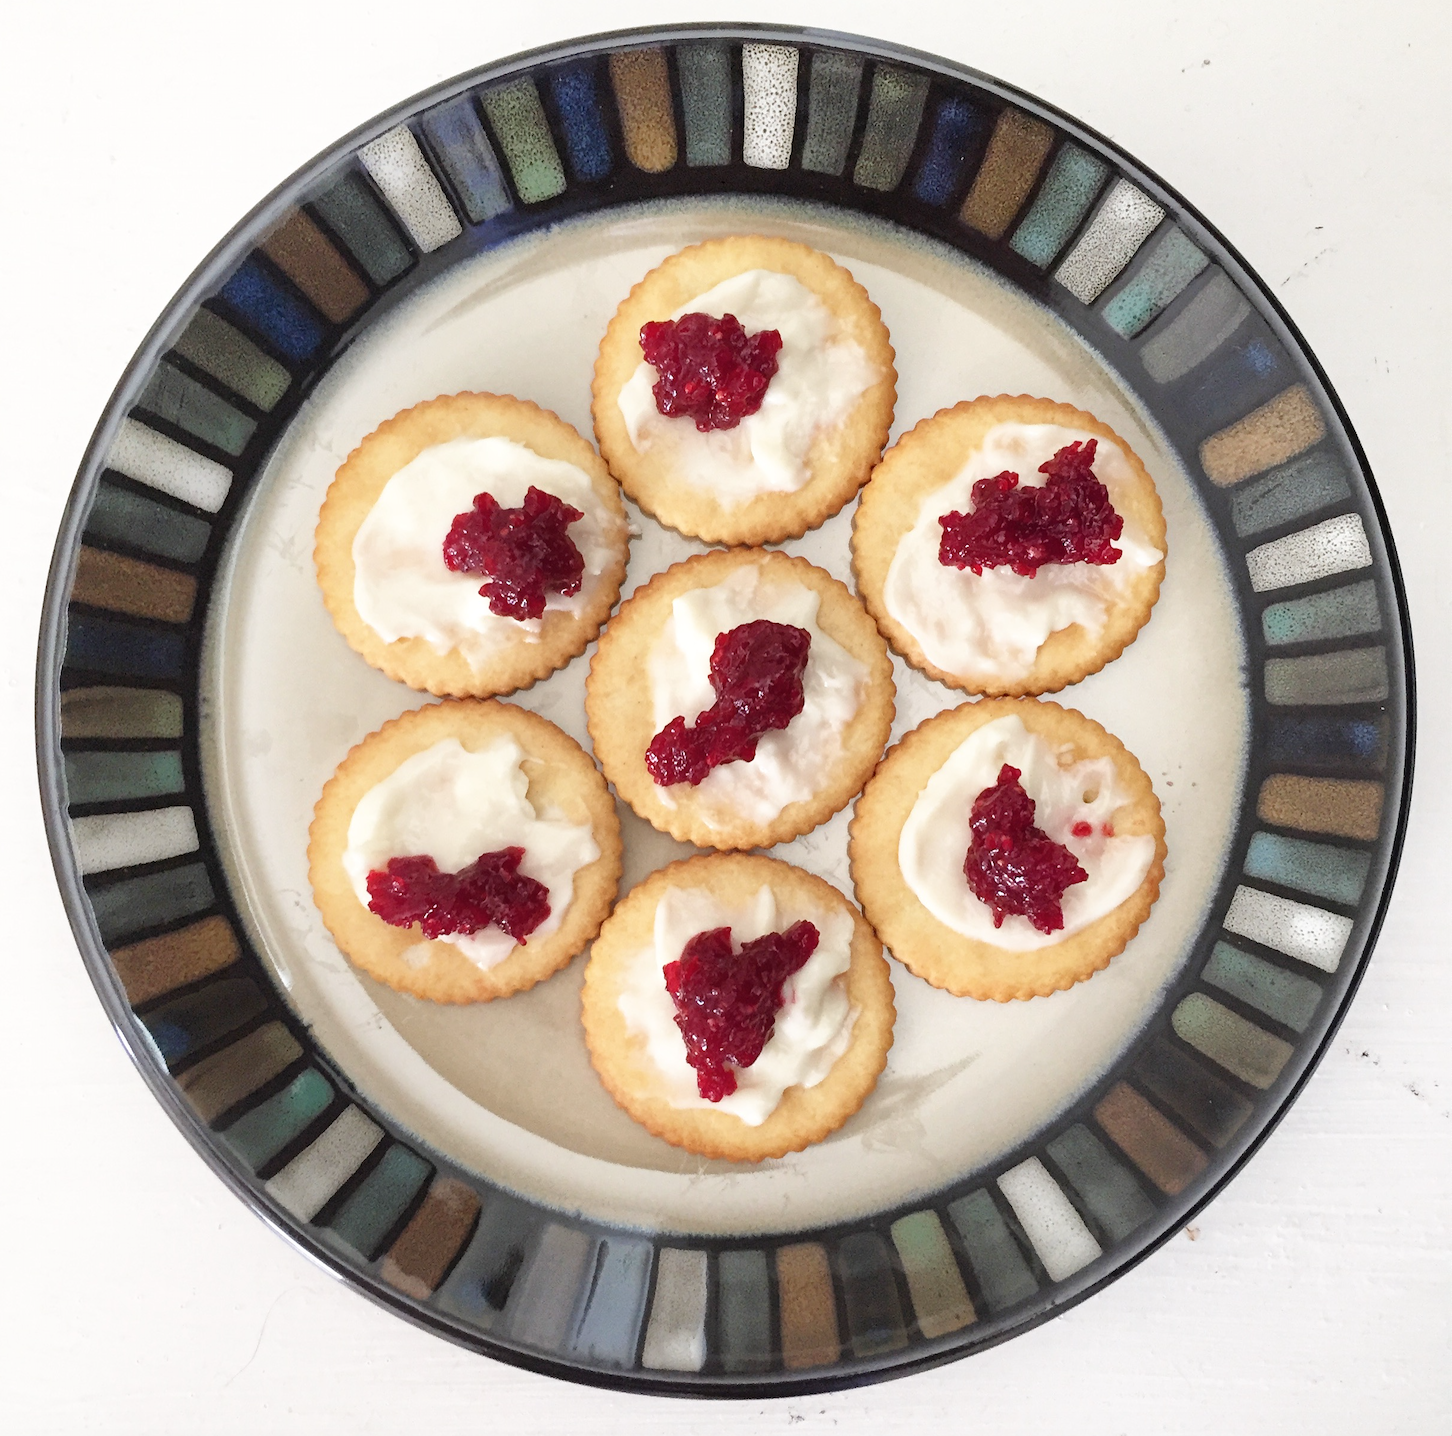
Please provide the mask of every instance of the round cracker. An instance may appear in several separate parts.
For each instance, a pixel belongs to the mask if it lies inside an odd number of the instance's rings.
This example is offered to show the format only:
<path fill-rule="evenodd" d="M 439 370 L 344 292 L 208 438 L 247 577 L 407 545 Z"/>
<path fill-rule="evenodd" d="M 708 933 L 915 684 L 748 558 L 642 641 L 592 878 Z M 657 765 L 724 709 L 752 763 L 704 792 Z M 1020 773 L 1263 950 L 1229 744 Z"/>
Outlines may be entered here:
<path fill-rule="evenodd" d="M 706 241 L 673 254 L 636 284 L 615 314 L 602 341 L 594 375 L 592 411 L 599 450 L 631 499 L 664 524 L 708 542 L 755 545 L 799 537 L 845 507 L 867 480 L 887 441 L 896 399 L 895 355 L 878 307 L 848 271 L 821 252 L 794 241 L 766 236 L 737 236 Z M 816 436 L 806 456 L 807 483 L 794 492 L 763 494 L 731 506 L 680 476 L 663 445 L 639 452 L 631 441 L 617 398 L 644 358 L 638 337 L 645 322 L 667 320 L 677 309 L 729 278 L 755 268 L 793 275 L 829 308 L 845 336 L 857 343 L 882 373 L 838 426 Z"/>
<path fill-rule="evenodd" d="M 658 574 L 626 601 L 605 629 L 591 663 L 586 685 L 586 719 L 597 759 L 618 793 L 638 815 L 677 839 L 703 847 L 734 849 L 770 846 L 806 833 L 846 805 L 870 776 L 887 741 L 894 713 L 895 689 L 887 646 L 863 607 L 843 584 L 806 560 L 776 551 L 734 548 L 694 556 Z M 685 593 L 722 582 L 733 571 L 746 564 L 760 565 L 771 578 L 802 583 L 820 595 L 817 626 L 868 668 L 859 707 L 842 733 L 842 751 L 821 788 L 812 797 L 788 804 L 772 822 L 763 825 L 742 818 L 713 826 L 695 788 L 679 783 L 668 790 L 676 806 L 668 806 L 645 766 L 645 752 L 656 731 L 648 672 L 649 655 L 670 616 L 674 600 Z"/>
<path fill-rule="evenodd" d="M 622 842 L 616 805 L 595 764 L 576 741 L 543 717 L 514 705 L 491 700 L 452 700 L 411 711 L 383 725 L 351 750 L 322 791 L 309 832 L 309 874 L 314 897 L 326 927 L 347 957 L 371 976 L 397 990 L 440 1003 L 481 1002 L 523 991 L 553 974 L 584 949 L 598 931 L 616 895 L 621 871 Z M 528 939 L 497 965 L 483 970 L 450 942 L 425 940 L 417 924 L 404 929 L 386 923 L 359 901 L 342 863 L 351 819 L 360 799 L 410 757 L 447 738 L 456 738 L 467 751 L 478 751 L 506 733 L 513 736 L 524 750 L 529 802 L 576 824 L 589 822 L 601 856 L 575 874 L 571 899 L 560 926 L 537 941 Z M 414 966 L 402 953 L 425 945 L 428 961 Z"/>
<path fill-rule="evenodd" d="M 699 1155 L 736 1161 L 759 1161 L 802 1149 L 838 1129 L 859 1109 L 885 1066 L 896 1016 L 892 983 L 880 942 L 857 908 L 830 883 L 784 862 L 760 855 L 708 854 L 675 862 L 641 882 L 617 905 L 592 947 L 582 994 L 585 1035 L 592 1062 L 604 1085 L 621 1108 L 655 1135 Z M 854 925 L 850 965 L 844 976 L 848 999 L 857 1010 L 848 1047 L 821 1082 L 812 1087 L 788 1087 L 776 1109 L 756 1128 L 723 1111 L 673 1107 L 662 1093 L 659 1070 L 648 1056 L 643 1036 L 629 1031 L 618 1004 L 628 969 L 640 952 L 653 946 L 655 909 L 672 888 L 706 888 L 718 901 L 750 900 L 766 884 L 784 905 L 838 906 L 851 914 Z"/>
<path fill-rule="evenodd" d="M 1053 424 L 1085 431 L 1117 446 L 1124 454 L 1135 479 L 1131 487 L 1115 492 L 1114 507 L 1163 553 L 1166 547 L 1165 520 L 1153 479 L 1124 438 L 1090 414 L 1067 404 L 1026 396 L 999 396 L 965 401 L 921 421 L 889 450 L 872 475 L 854 517 L 852 543 L 853 567 L 860 595 L 894 649 L 913 665 L 934 679 L 972 694 L 1023 696 L 1057 691 L 1103 668 L 1134 640 L 1157 601 L 1164 574 L 1164 561 L 1140 573 L 1109 604 L 1103 629 L 1093 634 L 1078 623 L 1050 634 L 1038 650 L 1033 667 L 1017 681 L 991 673 L 953 673 L 929 661 L 916 637 L 888 611 L 883 596 L 889 568 L 900 542 L 917 523 L 925 498 L 955 478 L 991 428 L 1000 423 Z"/>
<path fill-rule="evenodd" d="M 849 828 L 849 858 L 857 899 L 892 954 L 920 978 L 955 995 L 1003 1002 L 1046 995 L 1068 988 L 1107 966 L 1137 932 L 1158 896 L 1167 851 L 1160 805 L 1147 775 L 1121 742 L 1097 723 L 1054 702 L 1029 699 L 983 699 L 928 718 L 890 750 L 857 802 Z M 976 729 L 1005 716 L 1019 716 L 1025 727 L 1060 750 L 1064 765 L 1092 758 L 1111 757 L 1126 800 L 1111 817 L 1116 835 L 1154 835 L 1157 853 L 1140 887 L 1120 905 L 1085 928 L 1048 947 L 1022 952 L 967 938 L 939 921 L 907 886 L 898 861 L 902 828 L 929 779 Z"/>
<path fill-rule="evenodd" d="M 361 442 L 339 469 L 322 506 L 316 531 L 315 564 L 326 607 L 342 635 L 365 660 L 397 681 L 438 696 L 485 697 L 526 688 L 583 652 L 617 602 L 628 556 L 629 530 L 618 486 L 590 444 L 558 416 L 527 400 L 485 393 L 460 393 L 422 402 L 384 422 Z M 569 462 L 584 472 L 612 520 L 615 557 L 581 612 L 546 611 L 538 635 L 524 634 L 500 647 L 479 670 L 456 648 L 441 654 L 422 636 L 387 642 L 360 617 L 354 602 L 353 539 L 390 478 L 425 449 L 462 437 L 504 437 L 523 445 L 544 458 Z"/>

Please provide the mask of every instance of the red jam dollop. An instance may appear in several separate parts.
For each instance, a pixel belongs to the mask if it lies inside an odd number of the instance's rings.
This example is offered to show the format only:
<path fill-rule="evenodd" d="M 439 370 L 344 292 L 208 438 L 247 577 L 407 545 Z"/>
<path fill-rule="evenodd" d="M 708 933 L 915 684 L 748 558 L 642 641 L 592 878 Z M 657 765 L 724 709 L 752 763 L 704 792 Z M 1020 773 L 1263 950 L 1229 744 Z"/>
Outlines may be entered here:
<path fill-rule="evenodd" d="M 457 873 L 441 873 L 434 859 L 428 855 L 391 858 L 385 871 L 373 870 L 366 876 L 370 910 L 393 926 L 406 927 L 418 923 L 427 938 L 471 934 L 493 924 L 521 943 L 549 916 L 548 889 L 541 883 L 516 871 L 526 852 L 522 847 L 510 847 L 484 854 Z"/>
<path fill-rule="evenodd" d="M 984 789 L 974 801 L 970 818 L 971 841 L 963 867 L 971 893 L 992 910 L 995 928 L 1000 928 L 1006 915 L 1024 915 L 1038 931 L 1048 935 L 1063 928 L 1061 904 L 1064 891 L 1088 877 L 1073 854 L 1034 825 L 1035 805 L 1020 783 L 1021 771 L 1004 763 L 994 786 Z"/>
<path fill-rule="evenodd" d="M 742 945 L 738 954 L 731 951 L 731 928 L 725 927 L 699 932 L 687 942 L 679 959 L 664 966 L 665 985 L 676 1007 L 675 1020 L 683 1035 L 689 1065 L 695 1070 L 699 1095 L 714 1103 L 737 1090 L 736 1070 L 752 1066 L 772 1034 L 776 1014 L 782 1005 L 784 981 L 806 964 L 819 942 L 819 931 L 810 921 L 799 921 L 783 932 L 768 934 Z"/>
<path fill-rule="evenodd" d="M 979 574 L 986 568 L 1006 566 L 1019 575 L 1033 578 L 1040 566 L 1079 563 L 1109 565 L 1121 558 L 1121 551 L 1112 546 L 1122 533 L 1124 519 L 1113 508 L 1107 489 L 1092 472 L 1097 439 L 1063 446 L 1038 470 L 1049 478 L 1039 487 L 1019 487 L 1019 475 L 1009 471 L 973 483 L 971 513 L 951 512 L 940 517 L 939 563 Z"/>
<path fill-rule="evenodd" d="M 807 630 L 766 620 L 756 620 L 721 633 L 715 641 L 710 666 L 710 681 L 718 700 L 697 717 L 694 727 L 688 727 L 683 716 L 677 716 L 652 738 L 645 755 L 646 767 L 656 785 L 667 786 L 682 782 L 697 786 L 717 765 L 754 758 L 759 738 L 768 731 L 784 729 L 804 707 L 803 676 L 812 639 Z"/>
<path fill-rule="evenodd" d="M 657 370 L 659 377 L 652 390 L 659 413 L 669 417 L 692 417 L 699 432 L 735 428 L 743 418 L 759 411 L 770 380 L 777 370 L 777 355 L 783 344 L 779 331 L 765 330 L 749 335 L 734 315 L 727 314 L 718 319 L 699 312 L 685 315 L 680 319 L 646 323 L 639 333 L 644 360 Z"/>
<path fill-rule="evenodd" d="M 456 516 L 443 545 L 443 558 L 450 571 L 489 576 L 479 591 L 494 614 L 521 620 L 541 617 L 548 592 L 571 596 L 580 590 L 584 559 L 567 532 L 569 525 L 583 518 L 583 514 L 554 495 L 531 486 L 521 507 L 504 508 L 486 491 L 474 496 L 473 508 Z"/>

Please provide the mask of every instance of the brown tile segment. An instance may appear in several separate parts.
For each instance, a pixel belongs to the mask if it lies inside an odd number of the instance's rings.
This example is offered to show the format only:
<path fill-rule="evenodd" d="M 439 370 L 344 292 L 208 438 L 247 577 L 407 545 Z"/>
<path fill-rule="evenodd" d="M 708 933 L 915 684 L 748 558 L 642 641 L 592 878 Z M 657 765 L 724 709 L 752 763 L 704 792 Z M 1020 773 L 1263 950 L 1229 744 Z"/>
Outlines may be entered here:
<path fill-rule="evenodd" d="M 260 1027 L 227 1048 L 192 1066 L 176 1079 L 185 1096 L 204 1122 L 210 1123 L 284 1071 L 302 1056 L 302 1047 L 282 1023 L 274 1021 Z"/>
<path fill-rule="evenodd" d="M 993 239 L 1001 238 L 1025 201 L 1052 146 L 1054 133 L 1050 126 L 1010 107 L 1000 115 L 978 173 L 960 211 L 961 222 Z"/>
<path fill-rule="evenodd" d="M 1200 447 L 1200 463 L 1207 477 L 1219 486 L 1230 486 L 1298 455 L 1322 439 L 1326 432 L 1325 422 L 1304 385 L 1294 385 L 1242 419 L 1206 439 Z"/>
<path fill-rule="evenodd" d="M 260 245 L 263 252 L 286 273 L 331 322 L 338 323 L 346 319 L 368 300 L 369 294 L 367 287 L 309 217 L 301 211 L 296 210 Z"/>
<path fill-rule="evenodd" d="M 183 624 L 191 618 L 197 591 L 196 580 L 190 575 L 121 555 L 84 546 L 80 548 L 70 601 L 136 616 Z"/>
<path fill-rule="evenodd" d="M 1369 780 L 1319 779 L 1287 774 L 1272 774 L 1262 785 L 1257 804 L 1257 812 L 1262 821 L 1279 826 L 1367 841 L 1373 841 L 1379 835 L 1384 797 L 1383 784 Z"/>
<path fill-rule="evenodd" d="M 784 1365 L 790 1370 L 835 1363 L 840 1357 L 841 1345 L 830 1267 L 825 1249 L 818 1243 L 801 1243 L 777 1249 L 776 1263 L 780 1308 L 781 1349 Z"/>
<path fill-rule="evenodd" d="M 1194 1143 L 1139 1093 L 1122 1082 L 1111 1089 L 1094 1110 L 1095 1119 L 1106 1134 L 1159 1189 L 1169 1195 L 1177 1195 L 1207 1167 L 1208 1157 Z"/>
<path fill-rule="evenodd" d="M 472 1232 L 480 1210 L 480 1199 L 470 1187 L 455 1179 L 440 1177 L 434 1181 L 424 1201 L 383 1260 L 381 1275 L 390 1285 L 419 1300 L 426 1299 L 444 1278 L 457 1255 Z"/>
<path fill-rule="evenodd" d="M 677 143 L 667 67 L 663 51 L 658 48 L 612 53 L 609 58 L 610 75 L 615 92 L 628 158 L 639 169 L 654 173 L 670 169 L 677 161 Z"/>
<path fill-rule="evenodd" d="M 214 915 L 185 928 L 118 949 L 111 953 L 111 959 L 132 1006 L 138 1006 L 175 989 L 220 971 L 236 962 L 240 955 L 240 947 L 230 923 L 221 915 Z"/>

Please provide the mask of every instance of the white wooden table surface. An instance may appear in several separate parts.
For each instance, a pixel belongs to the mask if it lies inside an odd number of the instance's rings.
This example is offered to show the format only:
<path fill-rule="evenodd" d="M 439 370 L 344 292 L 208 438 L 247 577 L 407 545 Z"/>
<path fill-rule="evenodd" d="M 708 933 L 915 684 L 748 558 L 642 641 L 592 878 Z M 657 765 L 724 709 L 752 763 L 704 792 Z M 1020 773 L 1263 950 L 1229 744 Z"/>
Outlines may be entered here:
<path fill-rule="evenodd" d="M 1452 748 L 1444 739 L 1452 697 L 1452 407 L 1452 156 L 1449 152 L 1452 8 L 1442 0 L 1123 0 L 873 5 L 852 0 L 698 6 L 689 1 L 491 5 L 478 0 L 210 3 L 132 2 L 12 9 L 0 45 L 4 454 L 0 679 L 5 1000 L 0 1005 L 4 1299 L 0 1327 L 0 1407 L 7 1430 L 166 1433 L 440 1431 L 593 1432 L 839 1430 L 846 1432 L 1446 1432 L 1452 1429 L 1452 956 L 1447 945 Z M 1046 98 L 1118 142 L 1185 193 L 1267 279 L 1327 369 L 1377 473 L 1406 572 L 1418 645 L 1422 731 L 1411 833 L 1393 908 L 1360 995 L 1317 1075 L 1262 1152 L 1186 1233 L 1098 1297 L 1009 1345 L 926 1375 L 833 1396 L 709 1406 L 594 1391 L 507 1368 L 457 1349 L 379 1310 L 284 1246 L 211 1175 L 148 1094 L 107 1025 L 66 927 L 43 841 L 32 759 L 34 646 L 44 577 L 61 509 L 91 428 L 123 366 L 183 278 L 245 210 L 314 152 L 381 109 L 451 74 L 523 48 L 605 28 L 710 17 L 798 22 L 881 36 L 960 60 Z"/>

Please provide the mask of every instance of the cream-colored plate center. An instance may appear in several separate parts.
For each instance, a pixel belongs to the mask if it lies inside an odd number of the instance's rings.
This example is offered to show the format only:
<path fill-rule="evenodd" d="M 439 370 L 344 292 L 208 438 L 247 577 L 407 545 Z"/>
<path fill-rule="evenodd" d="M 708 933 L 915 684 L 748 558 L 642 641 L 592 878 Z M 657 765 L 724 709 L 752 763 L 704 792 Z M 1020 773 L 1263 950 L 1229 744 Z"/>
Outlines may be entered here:
<path fill-rule="evenodd" d="M 912 1199 L 989 1162 L 1042 1128 L 1113 1061 L 1142 1025 L 1187 953 L 1221 872 L 1241 786 L 1248 716 L 1238 625 L 1218 546 L 1180 465 L 1116 376 L 1052 316 L 952 251 L 876 222 L 793 204 L 691 201 L 615 211 L 525 238 L 452 269 L 372 326 L 305 404 L 265 469 L 237 526 L 211 606 L 203 689 L 203 752 L 211 816 L 238 901 L 260 953 L 321 1045 L 383 1111 L 461 1164 L 538 1200 L 603 1220 L 700 1233 L 780 1231 L 846 1219 Z M 895 1044 L 877 1089 L 843 1130 L 806 1152 L 745 1169 L 699 1159 L 649 1136 L 613 1104 L 590 1068 L 578 1018 L 583 959 L 532 992 L 486 1005 L 446 1008 L 396 994 L 356 972 L 332 943 L 310 898 L 305 853 L 313 803 L 347 749 L 385 720 L 429 700 L 371 670 L 333 629 L 316 586 L 311 557 L 318 507 L 340 461 L 379 422 L 423 398 L 470 389 L 518 394 L 547 406 L 590 436 L 590 383 L 597 342 L 619 301 L 647 270 L 684 243 L 731 232 L 774 232 L 811 243 L 846 263 L 880 305 L 898 355 L 897 435 L 937 409 L 982 394 L 1037 394 L 1085 407 L 1129 439 L 1156 478 L 1168 521 L 1169 570 L 1154 618 L 1120 660 L 1057 698 L 1105 724 L 1140 758 L 1164 805 L 1169 856 L 1161 897 L 1147 925 L 1106 971 L 1065 994 L 1005 1005 L 947 997 L 892 964 L 898 1011 Z M 588 744 L 581 705 L 589 654 L 517 698 Z M 844 813 L 805 837 L 771 851 L 850 890 Z M 638 526 L 625 593 L 700 546 L 634 513 Z M 895 737 L 962 698 L 898 662 Z M 627 885 L 690 850 L 658 834 L 623 808 Z M 800 541 L 784 545 L 849 582 L 850 509 Z"/>

